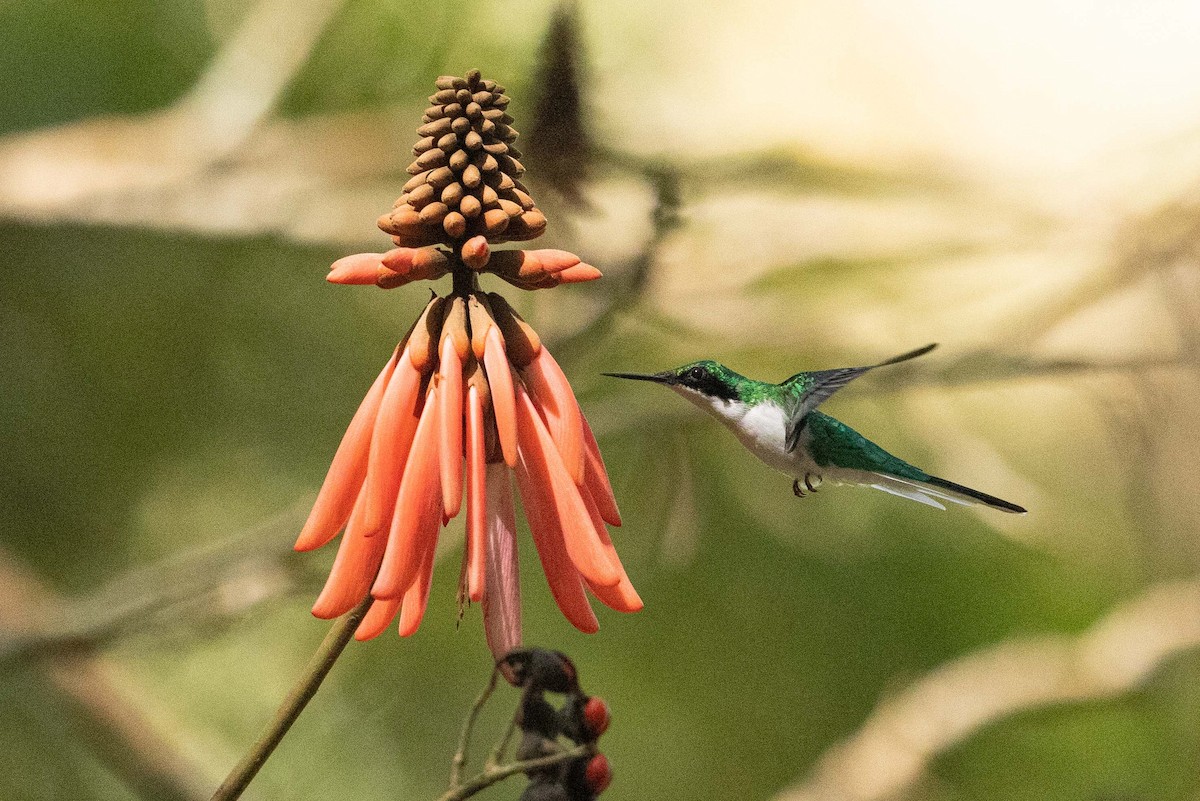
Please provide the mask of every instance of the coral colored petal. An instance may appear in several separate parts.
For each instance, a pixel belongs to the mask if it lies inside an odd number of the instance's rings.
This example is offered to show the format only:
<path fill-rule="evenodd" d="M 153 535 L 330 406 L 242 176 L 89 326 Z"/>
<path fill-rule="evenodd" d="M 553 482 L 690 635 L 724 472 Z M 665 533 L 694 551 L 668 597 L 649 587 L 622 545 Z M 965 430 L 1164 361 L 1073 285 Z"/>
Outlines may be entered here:
<path fill-rule="evenodd" d="M 351 610 L 367 595 L 380 565 L 386 543 L 386 537 L 370 537 L 373 532 L 364 526 L 365 489 L 357 501 L 347 526 L 325 586 L 312 608 L 313 615 L 322 619 L 332 619 L 340 616 Z"/>
<path fill-rule="evenodd" d="M 584 477 L 584 451 L 581 412 L 570 385 L 565 376 L 547 349 L 543 347 L 533 360 L 523 369 L 522 374 L 539 409 L 545 413 L 546 423 L 552 438 L 573 481 L 582 485 Z"/>
<path fill-rule="evenodd" d="M 365 487 L 366 505 L 363 526 L 368 536 L 386 532 L 390 524 L 405 464 L 407 460 L 419 419 L 422 376 L 412 365 L 406 348 L 400 358 L 382 399 L 371 442 Z"/>
<path fill-rule="evenodd" d="M 366 641 L 374 638 L 386 630 L 401 607 L 401 599 L 389 599 L 374 601 L 353 635 L 357 641 Z"/>
<path fill-rule="evenodd" d="M 600 270 L 591 265 L 581 263 L 557 273 L 555 277 L 559 282 L 565 284 L 585 282 L 600 279 L 603 275 Z"/>
<path fill-rule="evenodd" d="M 620 580 L 621 572 L 604 548 L 581 496 L 580 489 L 570 478 L 550 437 L 525 389 L 519 386 L 517 390 L 517 404 L 521 459 L 533 478 L 546 493 L 547 506 L 538 510 L 538 516 L 548 519 L 553 517 L 557 528 L 561 532 L 567 553 L 578 571 L 587 581 L 604 586 L 615 586 Z"/>
<path fill-rule="evenodd" d="M 522 644 L 522 628 L 520 602 L 519 567 L 515 517 L 509 468 L 501 463 L 487 464 L 486 477 L 486 558 L 487 566 L 485 588 L 482 603 L 485 632 L 489 648 L 497 660 Z"/>
<path fill-rule="evenodd" d="M 517 432 L 513 381 L 499 328 L 493 326 L 487 333 L 485 345 L 484 364 L 491 393 L 493 413 L 496 421 L 498 436 L 505 462 L 510 467 L 514 467 L 517 459 Z"/>
<path fill-rule="evenodd" d="M 352 419 L 335 455 L 315 503 L 295 545 L 296 551 L 305 551 L 317 548 L 330 541 L 347 522 L 366 476 L 370 443 L 375 421 L 385 390 L 398 360 L 395 352 L 368 392 Z"/>
<path fill-rule="evenodd" d="M 440 361 L 439 410 L 439 444 L 441 481 L 444 517 L 450 519 L 456 516 L 461 509 L 463 489 L 463 392 L 462 361 L 458 354 L 453 337 L 444 335 L 441 346 Z"/>
<path fill-rule="evenodd" d="M 581 421 L 584 438 L 585 454 L 585 466 L 584 487 L 595 500 L 604 521 L 613 526 L 620 527 L 622 522 L 608 475 L 595 437 L 585 417 L 581 413 Z"/>
<path fill-rule="evenodd" d="M 621 579 L 615 586 L 606 587 L 588 582 L 588 587 L 599 600 L 616 611 L 630 613 L 640 611 L 644 605 L 622 566 L 597 505 L 588 491 L 584 489 L 582 494 L 598 536 L 612 559 L 620 571 Z"/>
<path fill-rule="evenodd" d="M 470 386 L 467 393 L 466 438 L 467 513 L 466 557 L 467 594 L 472 602 L 480 602 L 484 595 L 487 521 L 486 497 L 486 462 L 483 409 L 478 389 Z"/>
<path fill-rule="evenodd" d="M 346 256 L 339 259 L 332 264 L 326 280 L 332 283 L 356 285 L 368 285 L 375 284 L 383 267 L 381 260 L 384 254 L 368 253 L 363 253 Z"/>
<path fill-rule="evenodd" d="M 377 598 L 400 598 L 416 578 L 431 530 L 435 538 L 442 511 L 437 441 L 438 411 L 436 384 L 427 397 L 399 490 L 382 565 L 372 588 L 372 594 Z"/>
<path fill-rule="evenodd" d="M 598 632 L 598 621 L 588 602 L 581 578 L 566 551 L 549 496 L 549 488 L 540 485 L 538 479 L 531 474 L 522 454 L 516 469 L 517 482 L 536 549 L 552 594 L 561 611 L 571 624 L 584 633 Z"/>
<path fill-rule="evenodd" d="M 416 579 L 404 595 L 398 630 L 401 637 L 408 637 L 415 633 L 418 629 L 426 609 L 430 590 L 438 529 L 435 525 L 431 533 L 431 541 L 422 560 L 420 570 Z"/>

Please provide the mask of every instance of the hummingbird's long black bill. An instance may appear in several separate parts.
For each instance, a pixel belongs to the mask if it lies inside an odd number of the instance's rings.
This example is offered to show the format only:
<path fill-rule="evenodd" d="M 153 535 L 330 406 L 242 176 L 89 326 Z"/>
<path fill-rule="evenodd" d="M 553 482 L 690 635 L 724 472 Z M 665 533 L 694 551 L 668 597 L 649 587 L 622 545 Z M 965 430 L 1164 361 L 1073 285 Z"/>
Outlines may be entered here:
<path fill-rule="evenodd" d="M 651 374 L 616 373 L 601 373 L 605 376 L 634 380 L 648 381 L 656 383 L 669 384 L 675 382 L 676 377 L 673 373 L 667 372 Z"/>

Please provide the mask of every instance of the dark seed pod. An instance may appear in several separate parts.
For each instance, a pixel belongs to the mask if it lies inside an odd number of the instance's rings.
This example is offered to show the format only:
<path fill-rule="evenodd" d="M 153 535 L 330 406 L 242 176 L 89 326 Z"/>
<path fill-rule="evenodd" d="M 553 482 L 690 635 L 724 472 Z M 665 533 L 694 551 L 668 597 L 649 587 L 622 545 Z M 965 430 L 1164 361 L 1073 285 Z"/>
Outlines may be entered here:
<path fill-rule="evenodd" d="M 456 148 L 458 141 L 457 135 L 452 132 L 444 135 L 436 141 L 437 147 L 442 150 L 447 152 L 451 152 Z M 429 140 L 433 140 L 431 136 Z"/>
<path fill-rule="evenodd" d="M 571 801 L 565 787 L 549 779 L 543 781 L 531 782 L 525 789 L 520 797 L 519 801 Z"/>
<path fill-rule="evenodd" d="M 413 156 L 417 156 L 434 147 L 435 141 L 433 137 L 425 137 L 417 142 L 412 149 Z"/>
<path fill-rule="evenodd" d="M 449 163 L 450 168 L 456 172 L 461 172 L 466 168 L 470 161 L 470 157 L 467 150 L 457 150 L 450 156 Z"/>
<path fill-rule="evenodd" d="M 471 130 L 471 123 L 467 117 L 463 116 L 454 118 L 451 125 L 451 129 L 457 134 L 465 136 L 466 133 Z"/>

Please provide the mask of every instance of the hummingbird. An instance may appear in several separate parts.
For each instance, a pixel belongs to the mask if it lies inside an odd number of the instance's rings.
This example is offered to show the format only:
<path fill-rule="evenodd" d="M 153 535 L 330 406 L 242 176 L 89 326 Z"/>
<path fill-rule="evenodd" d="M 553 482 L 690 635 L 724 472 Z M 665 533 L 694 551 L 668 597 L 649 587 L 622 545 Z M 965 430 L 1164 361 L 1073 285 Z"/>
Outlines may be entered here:
<path fill-rule="evenodd" d="M 847 384 L 871 370 L 921 357 L 936 348 L 934 343 L 872 365 L 798 373 L 777 384 L 750 379 L 713 360 L 702 360 L 654 374 L 604 373 L 608 376 L 662 384 L 720 420 L 763 463 L 793 478 L 793 492 L 798 498 L 815 491 L 825 482 L 869 487 L 945 510 L 944 501 L 964 505 L 982 505 L 1010 513 L 1025 514 L 1026 508 L 933 475 L 893 455 L 836 419 L 817 410 L 818 406 Z"/>

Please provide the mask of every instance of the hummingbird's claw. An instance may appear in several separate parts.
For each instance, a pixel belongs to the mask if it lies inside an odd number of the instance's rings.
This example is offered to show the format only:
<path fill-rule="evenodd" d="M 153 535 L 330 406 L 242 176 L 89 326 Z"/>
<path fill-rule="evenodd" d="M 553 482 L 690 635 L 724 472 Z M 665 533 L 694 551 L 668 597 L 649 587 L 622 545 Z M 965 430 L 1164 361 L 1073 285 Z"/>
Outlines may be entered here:
<path fill-rule="evenodd" d="M 799 479 L 795 479 L 793 482 L 793 492 L 796 497 L 801 498 L 805 497 L 805 492 L 801 488 Z"/>

